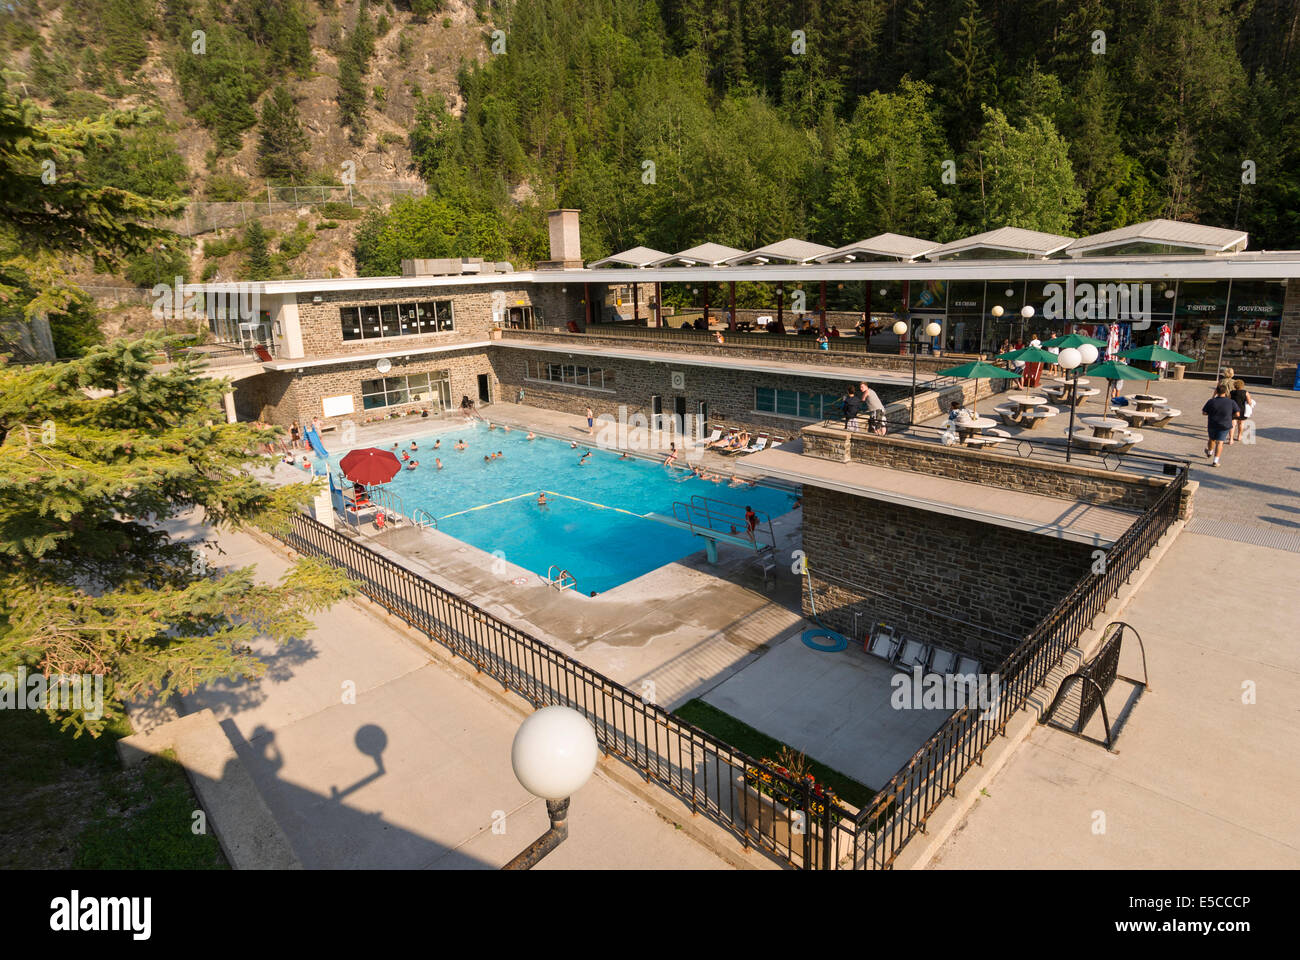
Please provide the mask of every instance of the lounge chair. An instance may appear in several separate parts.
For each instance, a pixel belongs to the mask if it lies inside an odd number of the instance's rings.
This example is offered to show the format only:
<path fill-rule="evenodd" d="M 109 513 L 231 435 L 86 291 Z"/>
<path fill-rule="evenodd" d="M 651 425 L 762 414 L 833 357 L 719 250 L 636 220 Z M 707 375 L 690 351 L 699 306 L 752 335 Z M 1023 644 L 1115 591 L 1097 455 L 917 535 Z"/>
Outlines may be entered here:
<path fill-rule="evenodd" d="M 925 669 L 928 665 L 931 652 L 930 645 L 914 639 L 903 639 L 895 661 L 897 665 L 909 670 L 918 665 Z"/>
<path fill-rule="evenodd" d="M 705 439 L 704 444 L 707 447 L 720 439 L 722 435 L 722 430 L 719 428 L 715 428 L 709 437 Z"/>
<path fill-rule="evenodd" d="M 867 644 L 866 652 L 887 662 L 891 662 L 897 650 L 898 641 L 892 629 L 882 624 L 877 627 L 876 631 L 870 638 Z"/>
<path fill-rule="evenodd" d="M 759 435 L 760 436 L 748 446 L 743 448 L 730 448 L 720 452 L 730 455 L 736 455 L 753 453 L 758 452 L 765 448 L 768 442 L 768 435 Z"/>
<path fill-rule="evenodd" d="M 936 647 L 932 654 L 929 667 L 931 673 L 946 675 L 953 673 L 957 660 L 957 653 Z"/>
<path fill-rule="evenodd" d="M 964 655 L 960 655 L 957 659 L 955 670 L 956 674 L 963 675 L 978 674 L 980 671 L 980 662 L 974 658 Z"/>

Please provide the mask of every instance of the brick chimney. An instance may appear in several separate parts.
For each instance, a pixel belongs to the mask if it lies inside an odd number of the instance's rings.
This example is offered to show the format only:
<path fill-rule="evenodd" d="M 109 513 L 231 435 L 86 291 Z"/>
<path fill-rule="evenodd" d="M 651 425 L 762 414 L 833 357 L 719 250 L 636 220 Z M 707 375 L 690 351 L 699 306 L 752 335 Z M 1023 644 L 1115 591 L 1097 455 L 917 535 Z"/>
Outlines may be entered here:
<path fill-rule="evenodd" d="M 550 244 L 550 260 L 538 263 L 537 269 L 579 269 L 583 267 L 580 245 L 579 214 L 580 209 L 560 209 L 547 212 Z"/>

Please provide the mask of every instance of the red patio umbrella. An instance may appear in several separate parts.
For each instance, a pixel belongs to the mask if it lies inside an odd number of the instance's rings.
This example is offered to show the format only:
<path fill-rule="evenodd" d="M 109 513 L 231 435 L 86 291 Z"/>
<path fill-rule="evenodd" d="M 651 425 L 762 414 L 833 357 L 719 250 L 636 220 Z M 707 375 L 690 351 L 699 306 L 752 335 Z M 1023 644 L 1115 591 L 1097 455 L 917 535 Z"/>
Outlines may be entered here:
<path fill-rule="evenodd" d="M 369 486 L 387 483 L 401 470 L 401 464 L 397 456 L 390 451 L 373 448 L 362 448 L 351 451 L 340 460 L 340 468 L 346 478 Z"/>

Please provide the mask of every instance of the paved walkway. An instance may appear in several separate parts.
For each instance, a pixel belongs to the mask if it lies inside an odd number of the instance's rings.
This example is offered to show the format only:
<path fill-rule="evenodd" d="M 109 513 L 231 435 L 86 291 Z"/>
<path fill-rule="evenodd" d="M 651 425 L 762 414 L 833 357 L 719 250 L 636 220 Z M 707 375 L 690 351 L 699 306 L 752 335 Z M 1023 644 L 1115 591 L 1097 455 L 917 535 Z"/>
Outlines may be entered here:
<path fill-rule="evenodd" d="M 279 648 L 267 641 L 257 647 L 269 667 L 262 680 L 216 683 L 184 699 L 188 712 L 211 707 L 305 868 L 497 868 L 547 829 L 544 803 L 526 793 L 512 775 L 509 750 L 521 717 L 429 650 L 353 602 L 343 602 L 316 618 L 316 627 L 303 642 Z M 570 839 L 540 865 L 540 869 L 575 868 L 724 869 L 729 864 L 657 814 L 645 801 L 598 772 L 572 800 Z M 221 535 L 221 566 L 256 564 L 259 578 L 274 579 L 288 567 L 283 555 L 248 535 Z M 709 831 L 718 829 L 697 819 L 693 824 Z M 355 703 L 346 703 L 345 692 L 355 689 Z M 772 866 L 755 855 L 755 866 Z M 719 842 L 736 843 L 718 831 Z"/>
<path fill-rule="evenodd" d="M 1016 867 L 1300 867 L 1300 712 L 1295 705 L 1300 679 L 1300 651 L 1295 642 L 1300 556 L 1293 531 L 1300 526 L 1300 466 L 1296 466 L 1300 424 L 1300 395 L 1282 390 L 1251 389 L 1259 404 L 1256 444 L 1230 447 L 1219 469 L 1208 468 L 1205 458 L 1194 461 L 1193 477 L 1201 483 L 1192 520 L 1150 576 L 1122 618 L 1138 630 L 1146 644 L 1151 686 L 1132 706 L 1113 753 L 1045 726 L 1036 728 L 956 828 L 931 865 L 939 868 Z M 1162 383 L 1158 391 L 1184 410 L 1183 424 L 1173 430 L 1153 431 L 1158 449 L 1195 458 L 1204 436 L 1200 407 L 1211 385 L 1186 381 Z M 1134 649 L 1127 649 L 1120 673 L 1141 676 Z M 1122 709 L 1126 688 L 1119 683 L 1106 702 L 1114 710 Z"/>

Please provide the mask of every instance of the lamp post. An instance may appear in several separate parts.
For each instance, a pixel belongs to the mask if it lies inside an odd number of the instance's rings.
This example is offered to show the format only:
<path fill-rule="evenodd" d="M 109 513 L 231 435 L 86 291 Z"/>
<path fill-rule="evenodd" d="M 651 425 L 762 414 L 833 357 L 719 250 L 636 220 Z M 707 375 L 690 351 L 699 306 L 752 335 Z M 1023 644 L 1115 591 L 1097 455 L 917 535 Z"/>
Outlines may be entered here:
<path fill-rule="evenodd" d="M 991 308 L 990 312 L 995 321 L 1001 318 L 1004 313 L 1004 308 L 1000 305 L 995 305 Z M 981 342 L 980 347 L 980 352 L 982 356 L 983 345 Z M 994 354 L 1000 352 L 999 350 L 995 349 Z"/>
<path fill-rule="evenodd" d="M 1081 365 L 1085 367 L 1096 361 L 1098 354 L 1096 347 L 1090 344 L 1085 344 L 1077 348 L 1067 347 L 1062 349 L 1058 356 L 1058 363 L 1070 376 L 1068 401 L 1070 406 L 1070 420 L 1067 435 L 1067 444 L 1066 457 L 1068 463 L 1071 459 L 1072 445 L 1076 407 L 1078 402 L 1078 387 L 1079 369 Z"/>
<path fill-rule="evenodd" d="M 915 403 L 917 372 L 917 356 L 916 343 L 913 329 L 907 321 L 899 320 L 893 325 L 893 330 L 900 338 L 907 334 L 909 346 L 912 354 L 912 384 L 910 426 L 915 424 Z M 926 335 L 931 338 L 938 336 L 942 329 L 938 323 L 931 321 L 925 328 Z"/>
<path fill-rule="evenodd" d="M 567 815 L 570 796 L 587 782 L 595 767 L 599 753 L 595 733 L 586 718 L 570 707 L 552 706 L 539 709 L 522 723 L 514 739 L 511 752 L 512 767 L 519 782 L 531 793 L 546 800 L 551 828 L 502 868 L 509 870 L 527 870 L 534 866 L 568 837 Z"/>
<path fill-rule="evenodd" d="M 1026 305 L 1021 308 L 1020 314 L 1022 318 L 1021 331 L 1021 340 L 1023 341 L 1026 323 L 1034 316 L 1035 312 L 1034 307 Z"/>

